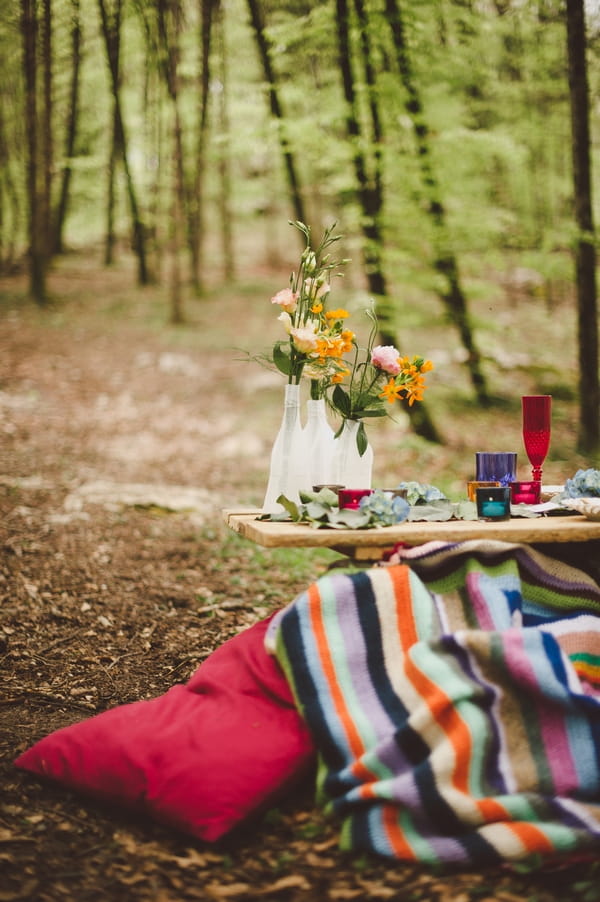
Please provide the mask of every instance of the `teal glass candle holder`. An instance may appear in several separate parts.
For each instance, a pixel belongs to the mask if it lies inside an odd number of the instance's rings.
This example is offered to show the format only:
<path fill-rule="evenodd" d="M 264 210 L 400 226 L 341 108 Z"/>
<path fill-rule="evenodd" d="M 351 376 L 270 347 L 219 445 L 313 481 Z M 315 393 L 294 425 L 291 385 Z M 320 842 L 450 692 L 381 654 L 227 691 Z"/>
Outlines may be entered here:
<path fill-rule="evenodd" d="M 510 511 L 511 491 L 510 486 L 497 486 L 495 487 L 476 488 L 476 495 L 477 512 L 480 519 L 491 521 L 500 521 L 510 519 Z"/>

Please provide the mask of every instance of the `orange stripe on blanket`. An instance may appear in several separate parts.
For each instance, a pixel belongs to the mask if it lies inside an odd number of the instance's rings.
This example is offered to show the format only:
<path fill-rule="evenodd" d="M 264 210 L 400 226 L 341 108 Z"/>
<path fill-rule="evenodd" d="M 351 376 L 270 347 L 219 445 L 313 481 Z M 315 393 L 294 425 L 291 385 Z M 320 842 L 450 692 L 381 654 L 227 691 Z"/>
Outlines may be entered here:
<path fill-rule="evenodd" d="M 398 808 L 390 804 L 384 804 L 382 811 L 382 820 L 386 835 L 395 856 L 400 859 L 408 861 L 411 860 L 416 860 L 417 856 L 409 843 L 407 842 L 405 834 L 398 822 Z"/>
<path fill-rule="evenodd" d="M 429 709 L 433 718 L 447 737 L 455 752 L 455 764 L 452 776 L 452 785 L 471 800 L 473 804 L 481 814 L 484 821 L 504 820 L 507 816 L 506 809 L 492 798 L 475 798 L 468 787 L 469 765 L 472 754 L 472 740 L 469 728 L 457 712 L 450 698 L 414 664 L 408 655 L 406 661 L 406 673 L 423 701 Z"/>
<path fill-rule="evenodd" d="M 345 703 L 343 693 L 337 681 L 335 670 L 323 620 L 320 592 L 316 583 L 309 587 L 308 592 L 309 608 L 312 628 L 322 668 L 339 721 L 343 727 L 355 762 L 352 767 L 352 771 L 362 780 L 373 781 L 374 775 L 357 760 L 365 751 L 364 745 Z M 364 796 L 369 797 L 373 794 L 364 786 Z"/>
<path fill-rule="evenodd" d="M 410 581 L 410 569 L 404 564 L 388 568 L 387 572 L 393 584 L 396 603 L 396 613 L 398 633 L 402 648 L 405 652 L 419 640 L 416 623 L 413 613 L 412 596 Z"/>
<path fill-rule="evenodd" d="M 555 852 L 556 848 L 543 831 L 530 822 L 524 822 L 508 821 L 503 824 L 508 828 L 519 838 L 526 850 L 530 853 L 548 853 Z"/>

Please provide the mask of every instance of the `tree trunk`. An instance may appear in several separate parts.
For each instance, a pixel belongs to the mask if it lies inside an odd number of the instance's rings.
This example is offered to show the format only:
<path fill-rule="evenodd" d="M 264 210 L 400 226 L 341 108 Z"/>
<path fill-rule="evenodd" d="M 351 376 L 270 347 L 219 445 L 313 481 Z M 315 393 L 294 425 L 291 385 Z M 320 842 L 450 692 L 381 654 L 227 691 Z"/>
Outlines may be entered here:
<path fill-rule="evenodd" d="M 413 73 L 405 38 L 404 26 L 400 7 L 396 0 L 386 0 L 386 18 L 392 32 L 398 66 L 403 86 L 407 94 L 406 109 L 412 121 L 415 132 L 419 162 L 428 202 L 428 210 L 434 227 L 436 238 L 434 267 L 446 282 L 446 289 L 441 295 L 459 332 L 463 344 L 468 354 L 467 364 L 471 380 L 479 402 L 485 405 L 489 400 L 486 383 L 481 364 L 481 356 L 476 345 L 468 311 L 466 298 L 462 289 L 456 257 L 449 246 L 445 210 L 441 200 L 439 187 L 433 170 L 429 142 L 429 132 L 425 122 L 420 97 L 414 81 Z"/>
<path fill-rule="evenodd" d="M 279 126 L 279 141 L 283 156 L 287 178 L 296 219 L 306 223 L 304 207 L 295 161 L 287 136 L 285 124 L 285 118 L 279 97 L 277 81 L 271 61 L 269 40 L 265 32 L 259 0 L 248 0 L 251 22 L 269 92 L 271 113 L 277 121 Z"/>
<path fill-rule="evenodd" d="M 53 249 L 55 253 L 62 253 L 64 249 L 64 227 L 67 213 L 72 172 L 71 160 L 75 150 L 79 104 L 79 81 L 81 57 L 81 33 L 80 0 L 71 0 L 72 10 L 71 39 L 71 59 L 72 63 L 69 107 L 64 151 L 65 161 L 62 174 L 60 193 L 53 226 L 54 245 Z"/>
<path fill-rule="evenodd" d="M 200 29 L 201 63 L 198 119 L 195 168 L 191 192 L 188 201 L 189 231 L 189 243 L 192 265 L 192 280 L 196 294 L 201 294 L 203 289 L 204 208 L 204 182 L 205 152 L 207 136 L 209 90 L 210 86 L 210 61 L 213 18 L 218 5 L 214 0 L 199 0 L 200 10 Z"/>
<path fill-rule="evenodd" d="M 221 90 L 219 96 L 219 126 L 222 143 L 222 149 L 219 158 L 219 202 L 221 241 L 223 264 L 223 270 L 226 281 L 233 281 L 235 277 L 236 265 L 232 226 L 231 183 L 230 158 L 228 152 L 230 128 L 228 105 L 228 61 L 226 55 L 226 41 L 225 36 L 226 22 L 223 8 L 219 6 L 218 17 L 220 43 L 220 74 Z"/>
<path fill-rule="evenodd" d="M 110 150 L 107 174 L 106 207 L 106 226 L 104 259 L 105 265 L 109 266 L 114 263 L 116 238 L 115 231 L 116 173 L 117 161 L 121 154 L 117 146 L 117 135 L 116 116 L 113 99 L 113 108 Z"/>
<path fill-rule="evenodd" d="M 54 239 L 52 233 L 51 215 L 52 203 L 52 178 L 54 162 L 53 127 L 53 96 L 52 47 L 52 9 L 51 0 L 42 0 L 42 39 L 41 43 L 43 66 L 43 99 L 42 122 L 42 141 L 41 154 L 43 178 L 42 199 L 42 215 L 44 239 L 44 253 L 49 261 L 54 245 Z"/>
<path fill-rule="evenodd" d="M 172 109 L 173 166 L 172 173 L 172 209 L 170 234 L 171 278 L 170 290 L 171 302 L 170 321 L 175 324 L 182 323 L 184 318 L 182 294 L 181 259 L 183 247 L 183 225 L 185 214 L 185 188 L 183 158 L 183 141 L 179 94 L 179 37 L 182 10 L 178 3 L 167 2 L 159 0 L 157 11 L 159 36 L 162 47 L 162 69 Z"/>
<path fill-rule="evenodd" d="M 10 165 L 10 156 L 6 136 L 5 122 L 1 105 L 0 107 L 0 272 L 9 272 L 14 261 L 17 237 L 20 233 L 21 213 L 22 203 L 12 173 Z"/>
<path fill-rule="evenodd" d="M 47 259 L 44 238 L 43 203 L 39 183 L 38 107 L 37 102 L 37 63 L 36 59 L 38 26 L 35 5 L 35 0 L 21 0 L 21 28 L 23 44 L 23 60 L 25 91 L 25 121 L 27 140 L 27 192 L 29 223 L 29 289 L 32 297 L 41 307 L 47 303 L 46 282 Z"/>
<path fill-rule="evenodd" d="M 173 141 L 174 151 L 173 172 L 171 229 L 170 246 L 171 269 L 170 288 L 170 323 L 175 324 L 182 324 L 185 320 L 182 295 L 181 257 L 184 242 L 183 237 L 184 206 L 183 199 L 181 126 L 178 105 L 174 103 Z"/>
<path fill-rule="evenodd" d="M 340 69 L 342 76 L 344 94 L 347 106 L 346 126 L 353 152 L 353 160 L 362 212 L 362 226 L 364 237 L 364 256 L 369 289 L 377 298 L 377 303 L 387 295 L 387 288 L 381 259 L 382 235 L 380 220 L 383 203 L 380 154 L 381 128 L 374 87 L 374 78 L 370 63 L 370 49 L 368 41 L 368 30 L 361 3 L 357 3 L 364 17 L 360 23 L 362 36 L 362 55 L 369 95 L 372 130 L 372 136 L 362 134 L 360 113 L 358 108 L 357 93 L 352 65 L 352 52 L 350 38 L 349 13 L 347 0 L 336 0 L 336 15 Z M 373 150 L 373 159 L 370 173 L 366 156 L 361 149 L 362 145 Z M 383 324 L 387 319 L 387 311 L 378 309 L 378 316 Z"/>
<path fill-rule="evenodd" d="M 580 412 L 578 447 L 583 453 L 594 453 L 600 449 L 600 392 L 598 366 L 598 332 L 595 236 L 592 201 L 589 119 L 589 94 L 586 55 L 586 34 L 584 0 L 567 0 L 567 48 L 570 97 L 575 215 L 578 231 L 575 253 L 578 317 Z"/>
<path fill-rule="evenodd" d="M 352 63 L 352 53 L 350 37 L 349 12 L 347 0 L 336 0 L 336 19 L 338 39 L 339 63 L 347 109 L 346 125 L 353 152 L 353 161 L 358 187 L 358 194 L 362 212 L 362 227 L 364 239 L 363 252 L 369 291 L 374 297 L 379 326 L 379 336 L 382 344 L 396 344 L 397 340 L 393 332 L 391 307 L 389 303 L 386 280 L 381 255 L 383 243 L 380 218 L 383 206 L 383 183 L 381 169 L 381 145 L 383 137 L 379 112 L 374 72 L 371 65 L 371 49 L 368 37 L 369 31 L 366 13 L 361 0 L 354 0 L 361 33 L 361 55 L 367 87 L 372 136 L 363 135 Z M 440 443 L 441 439 L 425 405 L 408 408 L 411 425 L 415 432 L 427 440 Z M 361 151 L 362 146 L 374 149 L 370 172 L 365 154 Z"/>
<path fill-rule="evenodd" d="M 115 8 L 110 16 L 107 11 L 106 0 L 98 0 L 101 21 L 112 85 L 114 105 L 115 138 L 117 147 L 121 154 L 125 175 L 128 199 L 131 213 L 134 250 L 138 260 L 138 283 L 145 286 L 150 280 L 146 257 L 145 230 L 139 210 L 136 191 L 127 156 L 127 142 L 120 101 L 119 52 L 120 44 L 121 0 L 117 0 Z"/>

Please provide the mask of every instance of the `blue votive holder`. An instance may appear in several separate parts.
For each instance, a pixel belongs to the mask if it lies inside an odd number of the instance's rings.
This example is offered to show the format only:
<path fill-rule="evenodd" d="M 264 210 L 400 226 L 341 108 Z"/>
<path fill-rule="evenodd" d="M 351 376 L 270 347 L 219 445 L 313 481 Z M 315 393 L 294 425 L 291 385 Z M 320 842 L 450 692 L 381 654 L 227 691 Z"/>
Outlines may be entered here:
<path fill-rule="evenodd" d="M 511 491 L 510 486 L 499 486 L 495 487 L 476 488 L 476 500 L 478 517 L 483 520 L 494 521 L 506 520 L 510 519 L 510 509 Z"/>

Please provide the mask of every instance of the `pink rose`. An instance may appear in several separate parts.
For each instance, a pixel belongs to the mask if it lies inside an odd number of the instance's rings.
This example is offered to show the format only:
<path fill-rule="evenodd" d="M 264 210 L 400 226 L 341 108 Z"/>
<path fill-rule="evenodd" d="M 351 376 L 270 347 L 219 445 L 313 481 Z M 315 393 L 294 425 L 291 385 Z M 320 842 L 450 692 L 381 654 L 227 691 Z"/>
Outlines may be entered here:
<path fill-rule="evenodd" d="M 394 376 L 401 372 L 400 355 L 399 351 L 393 346 L 378 346 L 372 349 L 371 363 L 376 367 Z"/>
<path fill-rule="evenodd" d="M 273 304 L 278 304 L 282 309 L 289 313 L 293 313 L 296 309 L 298 296 L 296 292 L 294 292 L 289 288 L 281 290 L 270 299 Z"/>

